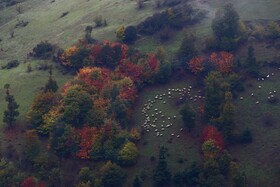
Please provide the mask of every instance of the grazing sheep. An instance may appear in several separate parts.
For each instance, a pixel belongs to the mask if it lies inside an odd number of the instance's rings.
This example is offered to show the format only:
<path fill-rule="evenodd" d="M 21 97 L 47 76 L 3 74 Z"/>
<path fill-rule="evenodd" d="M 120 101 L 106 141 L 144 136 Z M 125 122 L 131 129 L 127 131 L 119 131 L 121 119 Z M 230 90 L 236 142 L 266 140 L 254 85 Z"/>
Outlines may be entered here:
<path fill-rule="evenodd" d="M 240 97 L 240 100 L 243 100 L 243 97 Z"/>
<path fill-rule="evenodd" d="M 177 135 L 177 138 L 181 137 L 179 136 L 181 135 Z"/>
<path fill-rule="evenodd" d="M 256 101 L 256 104 L 259 104 L 259 101 Z"/>

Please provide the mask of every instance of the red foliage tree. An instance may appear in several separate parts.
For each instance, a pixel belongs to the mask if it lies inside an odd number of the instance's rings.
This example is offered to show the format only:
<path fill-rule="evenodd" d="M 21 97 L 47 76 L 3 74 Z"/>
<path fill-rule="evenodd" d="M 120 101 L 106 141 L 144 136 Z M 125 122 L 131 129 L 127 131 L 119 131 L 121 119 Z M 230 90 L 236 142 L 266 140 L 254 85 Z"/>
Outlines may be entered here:
<path fill-rule="evenodd" d="M 211 54 L 209 59 L 218 69 L 221 73 L 227 74 L 231 72 L 233 67 L 234 56 L 230 53 L 223 51 L 219 53 L 213 53 Z"/>
<path fill-rule="evenodd" d="M 92 68 L 86 67 L 82 69 L 81 69 L 78 74 L 77 73 L 76 79 L 83 80 L 85 83 L 95 87 L 98 91 L 101 91 L 104 86 L 110 82 L 111 78 L 111 72 L 109 69 L 103 68 L 94 67 Z"/>
<path fill-rule="evenodd" d="M 148 56 L 147 62 L 151 71 L 153 71 L 153 72 L 158 70 L 159 66 L 159 61 L 156 59 L 155 54 L 151 53 L 150 53 Z"/>
<path fill-rule="evenodd" d="M 128 100 L 132 102 L 135 101 L 135 100 L 137 96 L 137 90 L 133 87 L 129 87 L 127 86 L 121 89 L 123 90 L 120 91 L 119 98 L 122 100 Z"/>
<path fill-rule="evenodd" d="M 34 178 L 35 177 L 28 177 L 21 183 L 21 187 L 36 187 L 37 185 L 36 186 L 36 182 Z"/>
<path fill-rule="evenodd" d="M 196 57 L 194 58 L 193 58 L 187 63 L 190 70 L 195 74 L 197 74 L 203 71 L 204 69 L 204 63 L 205 59 L 202 57 Z"/>
<path fill-rule="evenodd" d="M 91 58 L 93 59 L 95 63 L 100 63 L 98 60 L 99 55 L 101 51 L 101 46 L 99 44 L 95 44 L 91 49 Z"/>
<path fill-rule="evenodd" d="M 143 71 L 142 67 L 127 60 L 122 60 L 119 66 L 118 65 L 118 69 L 119 73 L 125 76 L 130 77 L 133 81 L 138 82 L 140 82 Z"/>
<path fill-rule="evenodd" d="M 93 143 L 93 138 L 96 131 L 96 128 L 84 127 L 82 129 L 78 129 L 77 132 L 81 139 L 80 145 L 80 149 L 76 154 L 76 156 L 82 159 L 88 159 L 90 158 L 89 154 Z"/>
<path fill-rule="evenodd" d="M 205 127 L 202 133 L 202 138 L 203 142 L 204 142 L 211 139 L 212 140 L 213 140 L 216 146 L 221 150 L 225 149 L 224 148 L 224 142 L 222 134 L 219 132 L 217 128 L 211 125 L 207 125 L 209 126 Z"/>

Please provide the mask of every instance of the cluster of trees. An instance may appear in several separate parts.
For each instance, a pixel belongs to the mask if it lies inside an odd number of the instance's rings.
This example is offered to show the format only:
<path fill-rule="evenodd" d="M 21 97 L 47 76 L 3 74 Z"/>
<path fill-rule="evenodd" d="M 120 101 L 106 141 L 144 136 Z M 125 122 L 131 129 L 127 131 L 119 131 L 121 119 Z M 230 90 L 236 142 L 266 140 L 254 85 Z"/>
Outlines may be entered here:
<path fill-rule="evenodd" d="M 222 51 L 218 53 L 214 52 L 208 57 L 210 58 L 200 57 L 195 57 L 191 59 L 191 60 L 187 62 L 188 68 L 195 74 L 204 74 L 214 70 L 217 70 L 223 74 L 228 74 L 232 72 L 234 65 L 234 56 L 230 53 L 223 51 Z"/>
<path fill-rule="evenodd" d="M 240 19 L 239 15 L 238 14 L 231 3 L 229 3 L 224 5 L 222 9 L 217 11 L 216 15 L 212 23 L 212 27 L 214 34 L 214 38 L 210 39 L 206 42 L 208 46 L 206 46 L 208 50 L 218 50 L 231 51 L 235 51 L 240 44 L 247 38 L 246 28 L 244 24 Z"/>
<path fill-rule="evenodd" d="M 37 133 L 49 137 L 49 141 L 48 148 L 55 152 L 59 157 L 74 157 L 82 159 L 89 159 L 99 161 L 107 161 L 109 160 L 115 163 L 106 163 L 103 167 L 116 168 L 108 170 L 103 174 L 96 174 L 94 179 L 86 180 L 80 180 L 77 184 L 82 185 L 95 184 L 95 183 L 107 186 L 120 186 L 124 178 L 123 174 L 120 170 L 120 166 L 125 167 L 133 165 L 137 162 L 138 152 L 136 143 L 140 140 L 141 136 L 137 128 L 130 128 L 129 124 L 133 105 L 136 99 L 138 90 L 146 84 L 157 82 L 163 82 L 169 78 L 171 73 L 171 67 L 165 60 L 165 51 L 160 47 L 155 54 L 151 53 L 146 55 L 134 50 L 130 49 L 126 45 L 118 43 L 110 44 L 107 40 L 102 44 L 88 44 L 82 42 L 65 50 L 60 57 L 61 64 L 66 67 L 78 71 L 74 79 L 66 83 L 62 88 L 61 93 L 56 93 L 58 88 L 55 80 L 52 75 L 52 70 L 49 71 L 49 78 L 44 88 L 35 98 L 31 105 L 27 115 L 30 126 L 33 130 L 27 133 L 27 148 L 25 154 L 26 161 L 34 165 L 38 165 L 37 161 L 42 153 L 40 152 Z"/>
<path fill-rule="evenodd" d="M 116 42 L 111 44 L 107 41 L 104 41 L 104 44 L 100 44 L 96 43 L 91 45 L 83 42 L 68 48 L 65 51 L 60 57 L 60 61 L 62 65 L 66 67 L 71 69 L 78 70 L 84 67 L 99 67 L 114 70 L 117 76 L 122 75 L 126 76 L 130 78 L 136 83 L 137 87 L 141 87 L 145 84 L 148 84 L 156 82 L 166 82 L 171 74 L 171 67 L 170 63 L 166 62 L 165 56 L 165 52 L 162 48 L 158 48 L 155 54 L 153 53 L 147 54 L 143 54 L 138 51 L 131 49 L 127 45 Z"/>

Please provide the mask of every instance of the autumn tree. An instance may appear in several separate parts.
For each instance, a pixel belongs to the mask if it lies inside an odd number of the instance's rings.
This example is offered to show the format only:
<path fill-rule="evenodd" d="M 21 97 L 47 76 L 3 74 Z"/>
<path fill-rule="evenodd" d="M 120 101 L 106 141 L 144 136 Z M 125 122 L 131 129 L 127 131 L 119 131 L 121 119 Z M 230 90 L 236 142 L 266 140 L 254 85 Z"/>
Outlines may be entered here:
<path fill-rule="evenodd" d="M 182 117 L 184 124 L 190 131 L 195 127 L 195 114 L 193 110 L 193 108 L 192 110 L 188 104 L 185 104 L 183 108 L 180 111 L 180 113 Z"/>
<path fill-rule="evenodd" d="M 119 152 L 118 158 L 121 164 L 127 166 L 134 165 L 136 162 L 138 154 L 138 150 L 135 144 L 131 142 L 129 142 L 124 145 L 124 146 Z"/>
<path fill-rule="evenodd" d="M 18 110 L 19 106 L 15 100 L 13 95 L 10 94 L 10 86 L 9 84 L 5 84 L 4 87 L 6 90 L 6 95 L 5 99 L 7 103 L 8 103 L 7 108 L 4 112 L 3 122 L 5 122 L 8 126 L 9 128 L 12 127 L 13 123 L 16 121 L 16 117 L 20 115 L 19 114 Z"/>
<path fill-rule="evenodd" d="M 202 57 L 196 57 L 192 58 L 188 63 L 187 61 L 188 67 L 191 71 L 192 72 L 195 74 L 197 74 L 201 73 L 204 69 L 204 63 L 205 59 Z"/>
<path fill-rule="evenodd" d="M 233 66 L 234 58 L 232 54 L 224 51 L 223 51 L 219 53 L 215 53 L 215 52 L 211 54 L 209 59 L 216 67 L 218 71 L 224 74 L 229 74 L 232 70 Z"/>
<path fill-rule="evenodd" d="M 43 122 L 43 116 L 46 114 L 54 107 L 58 104 L 58 101 L 56 95 L 52 92 L 41 92 L 37 94 L 31 105 L 27 114 L 28 121 L 32 124 L 33 127 L 39 127 Z"/>
<path fill-rule="evenodd" d="M 203 142 L 210 140 L 212 140 L 215 147 L 216 147 L 220 150 L 223 150 L 224 148 L 224 142 L 222 134 L 221 134 L 215 126 L 207 125 L 209 126 L 206 126 L 203 130 L 202 134 L 202 138 Z"/>
<path fill-rule="evenodd" d="M 21 183 L 21 187 L 37 187 L 37 185 L 34 177 L 28 177 Z"/>
<path fill-rule="evenodd" d="M 116 36 L 119 41 L 124 41 L 125 39 L 125 29 L 123 25 L 119 27 L 116 31 Z"/>
<path fill-rule="evenodd" d="M 76 154 L 76 156 L 82 159 L 89 159 L 90 157 L 90 155 L 89 155 L 93 142 L 93 137 L 96 130 L 95 128 L 83 127 L 83 128 L 78 130 L 78 133 L 81 139 L 80 142 L 80 149 Z"/>

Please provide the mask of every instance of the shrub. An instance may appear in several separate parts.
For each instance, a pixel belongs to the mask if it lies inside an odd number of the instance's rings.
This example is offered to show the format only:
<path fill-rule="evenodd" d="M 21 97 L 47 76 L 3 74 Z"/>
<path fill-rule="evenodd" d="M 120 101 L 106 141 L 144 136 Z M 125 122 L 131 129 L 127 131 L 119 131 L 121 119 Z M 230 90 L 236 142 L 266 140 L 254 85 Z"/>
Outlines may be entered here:
<path fill-rule="evenodd" d="M 99 15 L 94 18 L 95 26 L 97 27 L 101 27 L 103 24 L 103 19 L 101 15 Z"/>
<path fill-rule="evenodd" d="M 63 12 L 60 17 L 61 18 L 62 18 L 69 14 L 68 10 L 67 12 Z"/>
<path fill-rule="evenodd" d="M 20 20 L 18 20 L 16 26 L 15 24 L 15 28 L 24 27 L 25 27 L 30 23 L 28 21 Z"/>
<path fill-rule="evenodd" d="M 251 143 L 253 139 L 252 138 L 252 134 L 250 129 L 248 128 L 246 128 L 243 132 L 240 137 L 240 142 L 243 143 Z"/>
<path fill-rule="evenodd" d="M 170 28 L 166 27 L 160 31 L 159 34 L 159 38 L 161 42 L 165 42 L 169 40 L 172 36 L 172 30 L 171 32 Z"/>
<path fill-rule="evenodd" d="M 137 0 L 137 9 L 140 9 L 144 8 L 144 0 Z"/>
<path fill-rule="evenodd" d="M 271 126 L 275 123 L 274 122 L 273 118 L 272 113 L 268 112 L 266 112 L 263 117 L 263 123 L 267 126 Z"/>
<path fill-rule="evenodd" d="M 137 30 L 135 26 L 129 26 L 125 28 L 124 35 L 124 42 L 127 43 L 133 43 L 137 38 Z"/>
<path fill-rule="evenodd" d="M 49 41 L 44 41 L 44 42 L 42 41 L 33 48 L 33 52 L 31 53 L 31 57 L 32 56 L 43 59 L 48 59 L 52 57 L 55 51 L 56 47 L 53 45 L 49 43 L 47 42 Z"/>
<path fill-rule="evenodd" d="M 2 69 L 11 69 L 17 67 L 19 65 L 19 61 L 17 60 L 11 60 L 13 61 L 9 61 L 6 65 L 2 66 Z"/>

